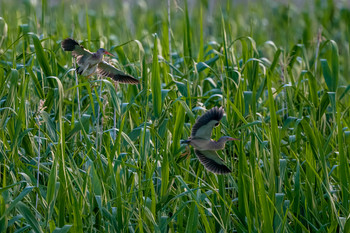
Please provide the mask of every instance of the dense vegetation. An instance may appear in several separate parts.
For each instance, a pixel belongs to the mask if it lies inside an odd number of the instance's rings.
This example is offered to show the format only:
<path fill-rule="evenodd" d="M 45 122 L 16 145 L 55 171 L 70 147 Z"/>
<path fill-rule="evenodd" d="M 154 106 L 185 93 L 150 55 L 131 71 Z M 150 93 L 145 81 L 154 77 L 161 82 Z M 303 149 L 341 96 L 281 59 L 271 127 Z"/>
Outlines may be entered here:
<path fill-rule="evenodd" d="M 299 232 L 350 232 L 350 192 L 349 188 L 350 126 L 350 10 L 345 1 L 317 0 L 298 5 L 264 1 L 244 3 L 199 0 L 170 1 L 170 10 L 166 1 L 102 1 L 87 3 L 83 1 L 39 1 L 1 0 L 0 8 L 0 232 Z M 214 106 L 224 106 L 226 113 L 221 125 L 214 130 L 213 138 L 229 135 L 242 140 L 228 143 L 221 156 L 233 171 L 229 176 L 215 175 L 205 170 L 193 153 L 188 160 L 180 155 L 186 151 L 179 141 L 187 138 L 197 117 Z M 74 62 L 70 54 L 61 50 L 60 41 L 72 36 L 93 52 L 102 46 L 115 54 L 117 58 L 106 58 L 117 67 L 140 79 L 141 85 L 116 85 L 109 79 L 98 77 L 78 77 L 74 71 Z"/>

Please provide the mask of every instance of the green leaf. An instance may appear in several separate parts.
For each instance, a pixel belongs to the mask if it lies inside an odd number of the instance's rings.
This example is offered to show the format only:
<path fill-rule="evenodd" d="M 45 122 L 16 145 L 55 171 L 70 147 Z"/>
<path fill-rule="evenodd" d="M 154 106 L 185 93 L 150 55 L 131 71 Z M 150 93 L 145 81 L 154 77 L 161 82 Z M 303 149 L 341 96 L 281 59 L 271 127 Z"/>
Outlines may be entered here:
<path fill-rule="evenodd" d="M 323 76 L 328 87 L 329 91 L 335 92 L 335 81 L 332 76 L 332 72 L 331 72 L 330 68 L 326 59 L 321 59 L 321 63 L 323 74 Z"/>
<path fill-rule="evenodd" d="M 1 218 L 5 217 L 8 213 L 10 213 L 16 206 L 17 208 L 17 205 L 27 194 L 31 192 L 34 187 L 32 186 L 28 186 L 26 187 L 25 187 L 21 193 L 16 197 L 6 209 L 5 213 Z"/>
<path fill-rule="evenodd" d="M 22 214 L 34 231 L 39 233 L 43 232 L 42 228 L 41 228 L 39 223 L 36 219 L 34 215 L 28 207 L 23 202 L 19 202 L 17 206 L 17 208 L 21 214 Z"/>
<path fill-rule="evenodd" d="M 59 227 L 55 228 L 55 230 L 51 233 L 65 233 L 69 232 L 69 231 L 72 226 L 73 225 L 66 225 L 61 228 L 57 228 Z"/>
<path fill-rule="evenodd" d="M 153 56 L 153 60 L 151 72 L 152 72 L 151 81 L 152 100 L 153 104 L 155 117 L 159 117 L 162 111 L 161 110 L 162 106 L 161 89 L 160 71 L 158 59 L 158 38 L 156 34 L 155 33 L 154 39 Z"/>
<path fill-rule="evenodd" d="M 174 129 L 173 135 L 172 154 L 175 155 L 180 147 L 180 142 L 184 127 L 183 127 L 185 119 L 185 112 L 183 106 L 179 103 L 178 102 L 175 106 L 176 111 L 176 115 Z"/>
<path fill-rule="evenodd" d="M 41 68 L 46 76 L 48 76 L 52 75 L 51 69 L 50 68 L 49 61 L 38 37 L 33 33 L 28 33 L 29 36 L 30 34 L 33 40 L 35 50 L 37 59 Z"/>

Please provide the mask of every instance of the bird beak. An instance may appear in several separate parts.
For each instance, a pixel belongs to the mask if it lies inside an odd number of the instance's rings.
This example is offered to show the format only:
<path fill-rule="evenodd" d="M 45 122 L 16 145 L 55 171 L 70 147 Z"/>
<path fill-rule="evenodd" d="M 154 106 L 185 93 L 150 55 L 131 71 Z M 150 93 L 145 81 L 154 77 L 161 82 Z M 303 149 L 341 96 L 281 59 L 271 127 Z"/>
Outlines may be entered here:
<path fill-rule="evenodd" d="M 114 57 L 115 56 L 107 51 L 103 52 L 106 54 Z"/>
<path fill-rule="evenodd" d="M 239 140 L 241 139 L 234 138 L 230 137 L 232 138 L 229 138 L 229 141 Z"/>

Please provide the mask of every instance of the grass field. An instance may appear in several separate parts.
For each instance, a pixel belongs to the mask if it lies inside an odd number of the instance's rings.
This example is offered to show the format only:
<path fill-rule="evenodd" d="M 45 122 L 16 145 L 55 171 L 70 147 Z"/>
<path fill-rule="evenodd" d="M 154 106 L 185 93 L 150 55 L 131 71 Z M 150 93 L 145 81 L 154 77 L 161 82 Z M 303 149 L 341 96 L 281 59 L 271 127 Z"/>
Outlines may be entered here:
<path fill-rule="evenodd" d="M 168 1 L 90 1 L 19 1 L 1 0 L 0 8 L 0 232 L 263 232 L 350 232 L 350 175 L 349 170 L 350 148 L 350 9 L 346 1 L 317 0 L 298 5 L 266 1 L 256 1 L 243 4 L 232 1 L 188 0 Z M 224 106 L 226 114 L 221 125 L 214 130 L 213 139 L 228 135 L 242 140 L 228 143 L 220 155 L 233 172 L 226 176 L 209 173 L 199 162 L 193 152 L 189 159 L 180 156 L 186 151 L 179 141 L 187 138 L 197 117 L 214 106 Z M 116 85 L 109 79 L 97 77 L 87 78 L 76 75 L 71 54 L 61 50 L 60 41 L 68 37 L 75 38 L 93 52 L 103 46 L 117 57 L 105 57 L 115 66 L 140 79 L 140 85 Z"/>

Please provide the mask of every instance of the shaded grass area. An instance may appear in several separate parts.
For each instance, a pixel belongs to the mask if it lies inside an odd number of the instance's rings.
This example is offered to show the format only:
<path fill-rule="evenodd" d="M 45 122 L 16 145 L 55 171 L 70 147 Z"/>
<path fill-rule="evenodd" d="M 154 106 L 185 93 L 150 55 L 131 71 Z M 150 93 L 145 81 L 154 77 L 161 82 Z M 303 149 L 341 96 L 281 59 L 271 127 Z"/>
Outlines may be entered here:
<path fill-rule="evenodd" d="M 350 232 L 349 207 L 350 106 L 349 37 L 350 10 L 339 3 L 316 0 L 302 7 L 268 1 L 255 2 L 250 4 L 234 4 L 228 1 L 215 4 L 211 1 L 171 2 L 171 21 L 169 26 L 166 2 L 155 3 L 137 2 L 92 3 L 76 2 L 30 2 L 0 1 L 0 220 L 0 232 L 171 232 Z M 179 140 L 187 138 L 197 117 L 212 106 L 224 106 L 226 114 L 221 125 L 214 130 L 213 137 L 217 139 L 224 135 L 231 135 L 242 140 L 229 143 L 220 155 L 233 171 L 231 175 L 221 176 L 207 172 L 193 154 L 188 160 L 180 156 L 185 150 Z M 118 57 L 109 61 L 124 71 L 140 79 L 141 85 L 116 85 L 110 79 L 77 77 L 74 71 L 74 62 L 69 54 L 62 51 L 60 41 L 69 36 L 79 40 L 87 48 L 94 51 L 103 46 Z"/>

